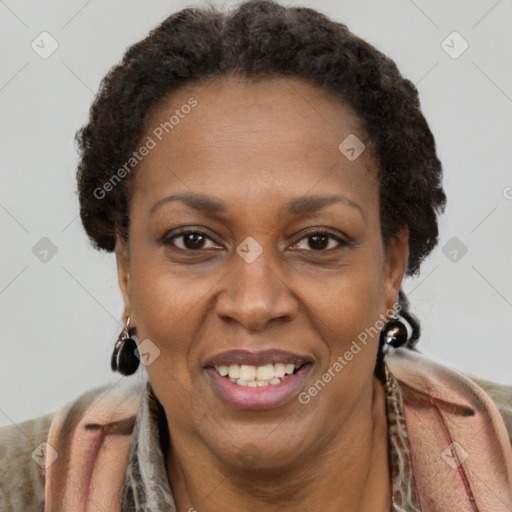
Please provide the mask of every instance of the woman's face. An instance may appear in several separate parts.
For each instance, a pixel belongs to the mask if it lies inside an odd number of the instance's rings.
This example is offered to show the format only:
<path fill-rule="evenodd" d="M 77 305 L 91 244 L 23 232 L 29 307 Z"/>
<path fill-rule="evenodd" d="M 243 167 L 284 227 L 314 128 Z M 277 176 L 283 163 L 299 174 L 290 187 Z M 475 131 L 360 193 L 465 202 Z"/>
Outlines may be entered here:
<path fill-rule="evenodd" d="M 381 237 L 377 168 L 368 148 L 355 158 L 362 148 L 354 137 L 368 145 L 357 116 L 332 95 L 301 80 L 278 78 L 252 83 L 231 77 L 216 78 L 206 86 L 189 85 L 165 99 L 151 114 L 142 143 L 150 149 L 137 167 L 129 211 L 131 221 L 127 246 L 118 240 L 117 251 L 120 283 L 131 322 L 145 346 L 148 374 L 155 392 L 166 411 L 171 438 L 203 452 L 204 457 L 232 467 L 260 466 L 278 468 L 308 459 L 349 429 L 362 425 L 369 414 L 378 337 L 383 317 L 395 304 L 408 256 L 406 232 L 385 247 Z"/>

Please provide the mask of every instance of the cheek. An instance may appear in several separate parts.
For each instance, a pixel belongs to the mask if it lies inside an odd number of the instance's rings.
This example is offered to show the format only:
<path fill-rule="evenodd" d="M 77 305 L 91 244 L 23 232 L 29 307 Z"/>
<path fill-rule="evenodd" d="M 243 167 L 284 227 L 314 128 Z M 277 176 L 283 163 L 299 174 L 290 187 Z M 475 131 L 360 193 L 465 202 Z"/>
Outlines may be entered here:
<path fill-rule="evenodd" d="M 343 356 L 348 350 L 359 353 L 357 358 L 363 366 L 373 365 L 377 349 L 380 330 L 383 326 L 379 316 L 385 312 L 385 299 L 383 289 L 382 259 L 375 252 L 373 260 L 362 255 L 358 263 L 343 271 L 338 276 L 327 279 L 319 286 L 309 288 L 308 298 L 304 300 L 311 306 L 311 317 L 316 329 L 325 341 L 329 352 L 329 359 L 332 364 L 339 356 Z M 310 289 L 316 290 L 313 294 Z M 360 349 L 353 342 L 359 345 Z"/>
<path fill-rule="evenodd" d="M 133 274 L 130 295 L 131 306 L 139 340 L 150 339 L 161 349 L 161 355 L 159 363 L 169 369 L 178 367 L 182 369 L 186 368 L 184 362 L 187 358 L 193 340 L 197 335 L 197 330 L 204 318 L 205 310 L 205 299 L 214 282 L 210 283 L 208 279 L 184 279 L 183 274 L 169 273 L 169 265 L 164 265 L 153 261 L 144 266 L 138 264 L 143 262 L 135 261 L 133 265 Z"/>

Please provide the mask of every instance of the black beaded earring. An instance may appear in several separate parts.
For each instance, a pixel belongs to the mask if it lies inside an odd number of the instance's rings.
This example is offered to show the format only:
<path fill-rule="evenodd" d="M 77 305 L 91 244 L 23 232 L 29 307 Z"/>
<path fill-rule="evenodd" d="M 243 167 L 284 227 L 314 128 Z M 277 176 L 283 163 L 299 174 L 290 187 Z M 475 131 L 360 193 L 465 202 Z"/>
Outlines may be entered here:
<path fill-rule="evenodd" d="M 407 321 L 401 317 L 397 317 L 388 322 L 382 330 L 380 334 L 380 341 L 384 351 L 386 351 L 389 346 L 396 348 L 406 345 L 411 336 L 411 327 L 407 325 Z"/>
<path fill-rule="evenodd" d="M 126 325 L 116 341 L 111 360 L 111 367 L 114 372 L 117 371 L 123 375 L 128 376 L 134 374 L 139 366 L 140 360 L 138 353 L 137 344 L 132 336 L 135 332 L 135 328 L 129 328 L 130 318 L 128 318 Z"/>

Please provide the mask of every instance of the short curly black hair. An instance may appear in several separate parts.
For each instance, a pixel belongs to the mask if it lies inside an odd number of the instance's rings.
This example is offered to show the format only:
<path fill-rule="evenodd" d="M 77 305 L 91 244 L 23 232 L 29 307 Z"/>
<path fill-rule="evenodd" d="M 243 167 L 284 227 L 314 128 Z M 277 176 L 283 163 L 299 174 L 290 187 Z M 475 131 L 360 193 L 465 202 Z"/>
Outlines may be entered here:
<path fill-rule="evenodd" d="M 121 62 L 108 72 L 91 107 L 89 122 L 77 132 L 76 139 L 80 155 L 77 177 L 81 219 L 86 231 L 96 248 L 114 251 L 117 233 L 127 237 L 129 188 L 133 172 L 105 194 L 97 192 L 129 159 L 140 143 L 149 112 L 163 97 L 188 83 L 197 83 L 224 75 L 233 74 L 247 78 L 276 77 L 294 77 L 303 79 L 334 93 L 357 113 L 370 139 L 373 153 L 379 165 L 382 238 L 389 241 L 404 225 L 408 227 L 410 252 L 407 270 L 408 275 L 417 274 L 421 263 L 436 245 L 438 237 L 437 215 L 444 210 L 446 199 L 442 186 L 442 166 L 437 156 L 434 138 L 420 109 L 417 88 L 400 74 L 394 62 L 365 41 L 351 33 L 347 27 L 310 8 L 282 6 L 272 0 L 249 0 L 228 13 L 212 9 L 187 8 L 171 15 L 139 42 L 128 48 Z"/>

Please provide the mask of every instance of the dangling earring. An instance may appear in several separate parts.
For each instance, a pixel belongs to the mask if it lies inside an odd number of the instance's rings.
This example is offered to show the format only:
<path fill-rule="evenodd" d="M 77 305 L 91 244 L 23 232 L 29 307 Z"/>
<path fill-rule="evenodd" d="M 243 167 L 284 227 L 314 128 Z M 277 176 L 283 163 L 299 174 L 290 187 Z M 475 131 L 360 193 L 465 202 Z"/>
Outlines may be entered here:
<path fill-rule="evenodd" d="M 123 375 L 128 376 L 135 373 L 140 363 L 140 359 L 137 355 L 138 351 L 136 342 L 131 336 L 135 330 L 129 327 L 130 317 L 128 317 L 127 323 L 117 340 L 115 345 L 111 360 L 111 367 L 114 372 L 117 371 Z"/>
<path fill-rule="evenodd" d="M 380 333 L 380 343 L 384 352 L 387 351 L 389 346 L 396 348 L 406 345 L 412 334 L 412 328 L 403 317 L 398 316 L 387 323 Z"/>

